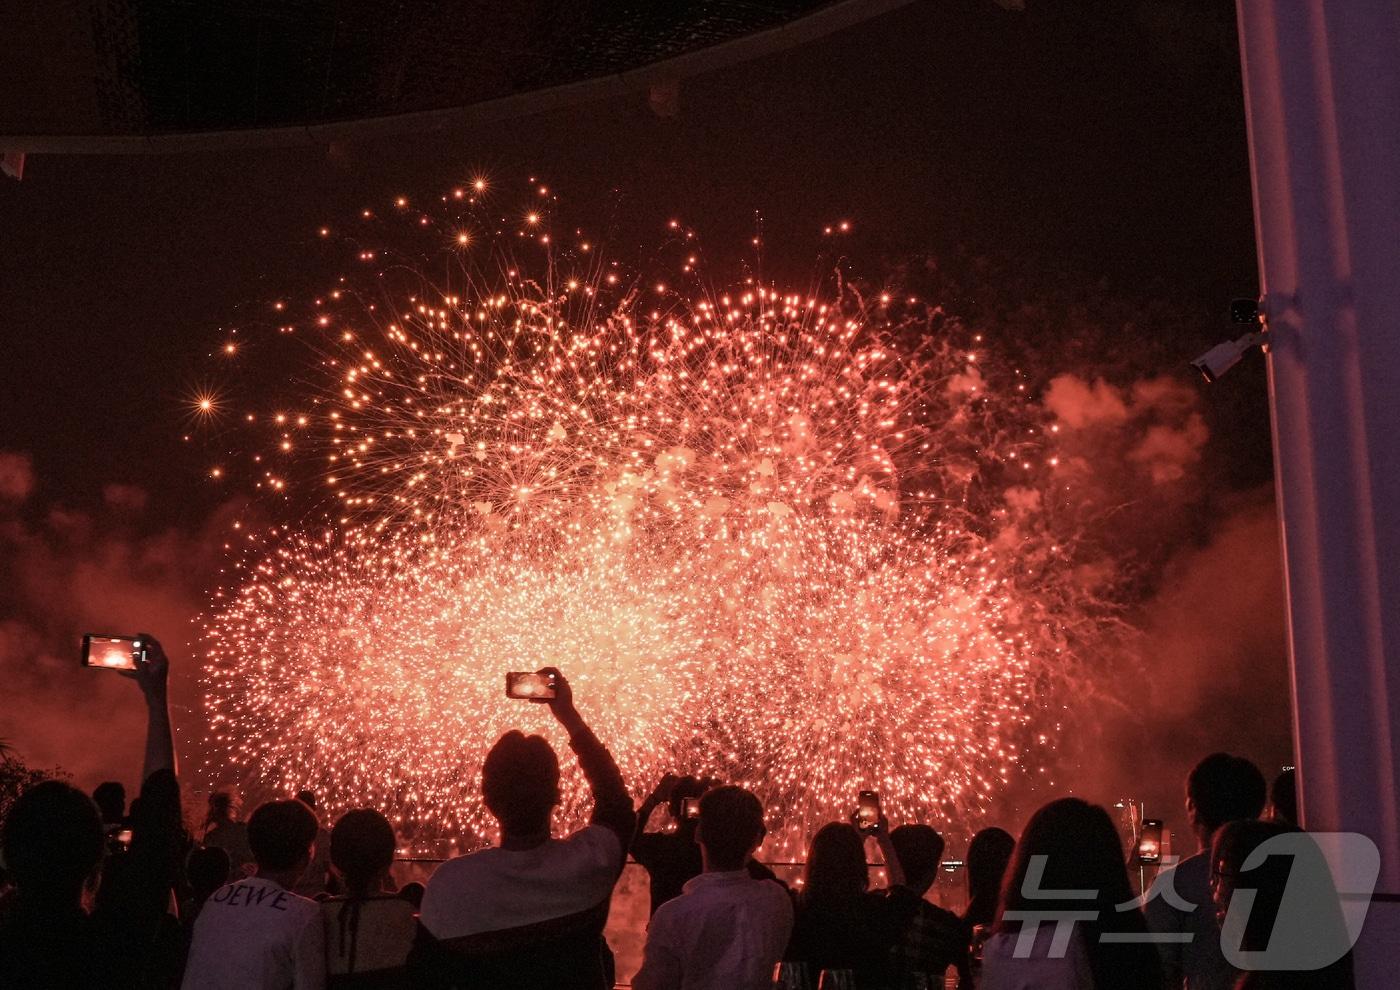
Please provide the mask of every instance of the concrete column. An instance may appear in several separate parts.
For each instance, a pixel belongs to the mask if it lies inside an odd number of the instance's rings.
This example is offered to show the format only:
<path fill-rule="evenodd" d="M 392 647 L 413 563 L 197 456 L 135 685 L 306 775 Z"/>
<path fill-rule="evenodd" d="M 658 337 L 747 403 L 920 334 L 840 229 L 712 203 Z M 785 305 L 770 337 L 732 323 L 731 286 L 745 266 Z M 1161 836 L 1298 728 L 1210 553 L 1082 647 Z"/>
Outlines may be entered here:
<path fill-rule="evenodd" d="M 1271 342 L 1269 369 L 1276 479 L 1285 557 L 1296 746 L 1303 820 L 1310 830 L 1356 831 L 1371 837 L 1382 853 L 1378 890 L 1356 953 L 1360 988 L 1393 988 L 1400 977 L 1400 703 L 1400 3 L 1395 0 L 1238 0 L 1259 257 Z"/>

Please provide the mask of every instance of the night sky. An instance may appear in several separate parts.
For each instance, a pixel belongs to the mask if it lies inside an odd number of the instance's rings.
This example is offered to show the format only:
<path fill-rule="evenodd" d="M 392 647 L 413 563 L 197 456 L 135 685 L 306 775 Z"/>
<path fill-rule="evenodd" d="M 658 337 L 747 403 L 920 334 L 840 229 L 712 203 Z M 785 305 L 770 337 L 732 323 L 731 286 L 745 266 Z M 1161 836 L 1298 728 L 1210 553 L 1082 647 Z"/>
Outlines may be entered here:
<path fill-rule="evenodd" d="M 112 482 L 141 489 L 148 498 L 133 532 L 198 534 L 240 488 L 207 481 L 209 449 L 181 442 L 189 397 L 211 376 L 209 355 L 246 314 L 305 282 L 318 228 L 405 194 L 431 197 L 482 170 L 510 189 L 535 174 L 559 191 L 571 219 L 587 224 L 619 256 L 647 259 L 673 215 L 699 228 L 712 257 L 740 257 L 761 220 L 766 274 L 807 284 L 816 276 L 823 224 L 849 217 L 851 265 L 872 275 L 911 254 L 989 253 L 1036 276 L 1110 287 L 1125 298 L 1162 297 L 1197 321 L 1152 345 L 1163 364 L 1138 371 L 1190 380 L 1186 362 L 1229 332 L 1228 300 L 1257 293 L 1247 149 L 1232 1 L 1032 3 L 1021 13 L 981 0 L 942 0 L 915 4 L 807 46 L 682 83 L 678 115 L 660 119 L 640 94 L 461 132 L 403 136 L 334 148 L 124 157 L 31 156 L 23 182 L 0 181 L 0 448 L 32 457 L 34 494 L 9 510 L 7 526 L 39 527 L 52 510 L 94 511 Z M 1270 469 L 1262 361 L 1253 360 L 1200 398 L 1210 430 L 1207 506 L 1267 503 Z M 72 624 L 112 613 L 111 603 L 81 606 L 41 622 L 24 575 L 13 573 L 0 593 L 0 623 L 26 623 L 42 641 L 74 633 Z M 1280 587 L 1250 588 L 1263 599 L 1260 653 L 1281 646 Z M 1209 553 L 1217 530 L 1204 509 L 1191 552 Z M 188 586 L 165 603 L 172 614 L 197 597 Z M 25 741 L 0 718 L 0 736 Z M 1282 654 L 1267 680 L 1282 683 Z M 1195 751 L 1171 756 L 1175 772 Z M 315 280 L 334 273 L 317 259 Z M 1276 581 L 1277 561 L 1259 572 Z M 1178 793 L 1179 774 L 1162 791 Z"/>

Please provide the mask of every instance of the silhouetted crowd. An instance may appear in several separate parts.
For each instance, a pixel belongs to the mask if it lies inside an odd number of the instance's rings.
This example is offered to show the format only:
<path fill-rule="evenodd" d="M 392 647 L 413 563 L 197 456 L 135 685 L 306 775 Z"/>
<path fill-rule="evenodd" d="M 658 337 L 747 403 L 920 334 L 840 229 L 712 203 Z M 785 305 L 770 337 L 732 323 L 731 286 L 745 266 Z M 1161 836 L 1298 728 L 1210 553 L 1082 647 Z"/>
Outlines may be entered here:
<path fill-rule="evenodd" d="M 1253 898 L 1239 948 L 1263 953 L 1289 881 L 1288 869 L 1250 856 L 1275 837 L 1298 833 L 1291 773 L 1278 779 L 1270 796 L 1258 768 L 1242 758 L 1216 753 L 1199 762 L 1186 781 L 1186 806 L 1201 851 L 1160 871 L 1145 893 L 1134 892 L 1125 848 L 1109 812 L 1073 796 L 1054 800 L 1034 813 L 1018 839 L 996 827 L 977 832 L 966 853 L 968 907 L 958 916 L 926 899 L 942 868 L 945 840 L 928 823 L 890 825 L 876 807 L 823 826 L 811 838 L 801 879 L 791 889 L 754 857 L 766 836 L 766 808 L 744 788 L 669 774 L 636 809 L 614 759 L 578 713 L 568 681 L 555 669 L 551 710 L 567 737 L 594 799 L 588 826 L 556 837 L 550 825 L 560 798 L 560 759 L 545 738 L 510 731 L 493 746 L 482 768 L 482 798 L 500 826 L 499 844 L 446 861 L 423 883 L 395 889 L 390 877 L 398 839 L 383 809 L 348 810 L 326 831 L 310 791 L 260 805 L 244 822 L 233 793 L 215 793 L 197 839 L 185 826 L 166 696 L 169 662 L 157 642 L 145 635 L 147 661 L 131 674 L 146 698 L 149 720 L 142 788 L 129 807 L 119 784 L 102 784 L 91 797 L 59 780 L 34 784 L 14 801 L 4 821 L 0 881 L 0 987 L 369 988 L 401 987 L 607 990 L 619 977 L 604 932 L 612 894 L 629 854 L 649 873 L 651 910 L 642 965 L 630 983 L 641 990 L 924 990 L 954 986 L 963 990 L 1133 990 L 1352 986 L 1349 954 L 1315 970 L 1237 970 L 1223 948 L 1221 929 L 1237 889 Z M 1320 897 L 1309 920 L 1324 937 L 1344 938 L 1338 913 Z M 872 890 L 868 852 L 878 850 L 886 886 Z M 645 825 L 663 804 L 671 827 L 651 833 Z"/>

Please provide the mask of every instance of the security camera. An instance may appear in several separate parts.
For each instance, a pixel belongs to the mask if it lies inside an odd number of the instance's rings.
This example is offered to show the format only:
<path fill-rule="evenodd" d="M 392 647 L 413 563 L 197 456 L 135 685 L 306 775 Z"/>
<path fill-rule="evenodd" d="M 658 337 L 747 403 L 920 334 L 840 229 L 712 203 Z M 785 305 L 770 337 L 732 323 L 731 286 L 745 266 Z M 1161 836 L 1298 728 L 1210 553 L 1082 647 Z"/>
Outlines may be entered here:
<path fill-rule="evenodd" d="M 1191 366 L 1200 372 L 1208 383 L 1213 383 L 1236 365 L 1251 348 L 1265 345 L 1267 334 L 1262 330 L 1246 334 L 1234 339 L 1217 345 L 1198 358 L 1191 362 Z"/>

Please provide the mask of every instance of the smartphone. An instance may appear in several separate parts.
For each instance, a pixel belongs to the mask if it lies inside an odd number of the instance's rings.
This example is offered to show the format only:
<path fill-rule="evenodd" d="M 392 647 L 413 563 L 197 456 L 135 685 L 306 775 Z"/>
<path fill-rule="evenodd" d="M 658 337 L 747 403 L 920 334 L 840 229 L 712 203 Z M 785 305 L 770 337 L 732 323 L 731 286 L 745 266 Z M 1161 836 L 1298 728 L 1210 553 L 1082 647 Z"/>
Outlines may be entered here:
<path fill-rule="evenodd" d="M 862 829 L 872 828 L 878 824 L 881 812 L 878 793 L 871 790 L 863 790 L 859 792 L 857 812 L 857 818 L 858 826 Z"/>
<path fill-rule="evenodd" d="M 685 819 L 698 819 L 700 812 L 700 797 L 688 797 L 683 800 L 683 807 L 682 814 Z"/>
<path fill-rule="evenodd" d="M 506 676 L 506 694 L 508 698 L 528 700 L 534 702 L 547 702 L 554 699 L 556 695 L 555 675 L 530 672 L 508 672 Z"/>
<path fill-rule="evenodd" d="M 1144 819 L 1139 834 L 1135 852 L 1136 863 L 1143 865 L 1157 865 L 1161 863 L 1162 855 L 1163 821 L 1154 819 Z"/>
<path fill-rule="evenodd" d="M 84 666 L 116 670 L 135 671 L 145 660 L 145 652 L 142 644 L 138 637 L 129 637 L 85 634 L 82 643 L 82 661 Z"/>

